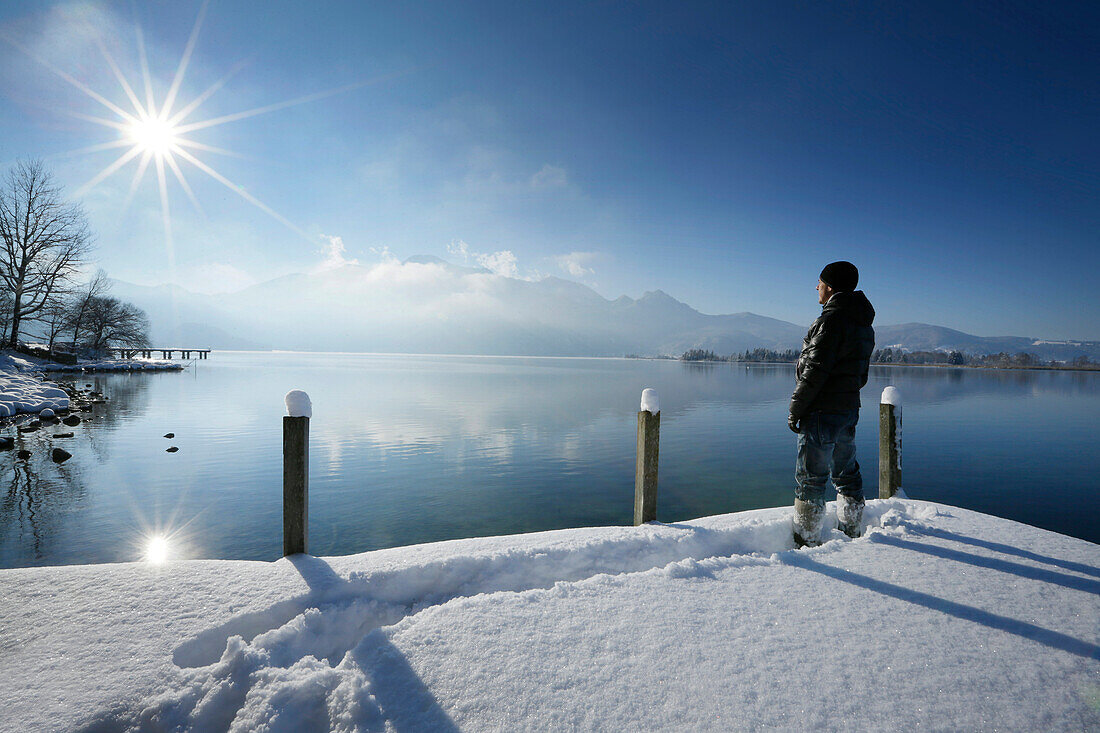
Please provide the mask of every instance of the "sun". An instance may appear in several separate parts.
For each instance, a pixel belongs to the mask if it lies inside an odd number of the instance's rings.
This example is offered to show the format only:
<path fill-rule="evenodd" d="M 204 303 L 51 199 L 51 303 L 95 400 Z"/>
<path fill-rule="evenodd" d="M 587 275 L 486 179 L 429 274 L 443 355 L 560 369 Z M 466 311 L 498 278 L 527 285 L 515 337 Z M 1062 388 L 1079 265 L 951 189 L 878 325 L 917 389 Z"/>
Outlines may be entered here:
<path fill-rule="evenodd" d="M 143 153 L 149 153 L 161 157 L 173 152 L 179 143 L 178 128 L 165 119 L 147 117 L 130 122 L 126 133 L 130 141 Z"/>
<path fill-rule="evenodd" d="M 167 538 L 158 535 L 149 539 L 146 548 L 145 559 L 152 564 L 164 564 L 168 560 L 170 548 Z"/>
<path fill-rule="evenodd" d="M 154 170 L 160 195 L 161 213 L 169 258 L 174 258 L 168 188 L 168 177 L 173 176 L 199 215 L 205 215 L 184 173 L 185 163 L 216 181 L 313 244 L 313 237 L 198 157 L 201 152 L 239 157 L 235 152 L 202 143 L 191 138 L 194 132 L 315 101 L 363 87 L 371 81 L 363 81 L 239 112 L 196 120 L 193 115 L 199 107 L 225 85 L 246 64 L 240 63 L 186 105 L 176 105 L 210 0 L 203 0 L 184 51 L 166 94 L 160 101 L 156 100 L 141 27 L 135 24 L 140 63 L 142 99 L 101 38 L 94 39 L 106 64 L 117 80 L 125 101 L 118 97 L 113 101 L 33 52 L 0 27 L 0 39 L 20 50 L 109 111 L 112 117 L 105 118 L 72 110 L 66 111 L 69 115 L 118 131 L 117 139 L 60 154 L 66 156 L 121 149 L 123 153 L 75 191 L 77 199 L 133 161 L 136 166 L 123 207 L 124 212 L 150 167 Z"/>

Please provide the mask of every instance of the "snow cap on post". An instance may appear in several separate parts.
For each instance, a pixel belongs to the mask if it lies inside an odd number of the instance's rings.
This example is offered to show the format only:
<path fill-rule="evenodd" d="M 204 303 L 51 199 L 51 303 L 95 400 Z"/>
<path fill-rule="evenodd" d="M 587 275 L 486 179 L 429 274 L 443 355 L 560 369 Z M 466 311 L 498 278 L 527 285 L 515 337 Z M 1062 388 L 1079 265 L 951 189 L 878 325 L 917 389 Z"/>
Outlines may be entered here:
<path fill-rule="evenodd" d="M 311 400 L 306 392 L 299 390 L 292 390 L 285 395 L 285 403 L 288 417 L 302 417 L 311 418 L 312 414 Z"/>
<path fill-rule="evenodd" d="M 882 391 L 881 404 L 888 404 L 900 408 L 902 404 L 901 396 L 899 390 L 893 386 L 888 386 Z"/>
<path fill-rule="evenodd" d="M 640 411 L 644 411 L 656 414 L 660 412 L 659 396 L 656 390 L 652 388 L 646 388 L 642 391 L 641 398 Z"/>

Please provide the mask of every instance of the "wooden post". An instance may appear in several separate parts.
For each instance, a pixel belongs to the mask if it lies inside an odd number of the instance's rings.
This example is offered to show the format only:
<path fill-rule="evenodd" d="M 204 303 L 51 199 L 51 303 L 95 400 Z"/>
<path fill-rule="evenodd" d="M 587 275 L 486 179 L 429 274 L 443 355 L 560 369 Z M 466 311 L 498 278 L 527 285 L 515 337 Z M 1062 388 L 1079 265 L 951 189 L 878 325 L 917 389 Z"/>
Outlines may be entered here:
<path fill-rule="evenodd" d="M 657 392 L 652 389 L 644 389 L 642 395 L 641 409 L 638 413 L 634 522 L 635 526 L 656 520 L 657 514 L 658 461 L 659 443 L 660 413 Z"/>
<path fill-rule="evenodd" d="M 902 407 L 900 392 L 894 387 L 889 385 L 883 390 L 880 407 L 879 458 L 879 499 L 887 499 L 893 497 L 902 488 L 901 467 Z"/>
<path fill-rule="evenodd" d="M 283 419 L 283 515 L 284 556 L 308 552 L 308 440 L 311 405 L 307 394 L 298 390 L 294 390 L 286 395 L 287 414 Z"/>

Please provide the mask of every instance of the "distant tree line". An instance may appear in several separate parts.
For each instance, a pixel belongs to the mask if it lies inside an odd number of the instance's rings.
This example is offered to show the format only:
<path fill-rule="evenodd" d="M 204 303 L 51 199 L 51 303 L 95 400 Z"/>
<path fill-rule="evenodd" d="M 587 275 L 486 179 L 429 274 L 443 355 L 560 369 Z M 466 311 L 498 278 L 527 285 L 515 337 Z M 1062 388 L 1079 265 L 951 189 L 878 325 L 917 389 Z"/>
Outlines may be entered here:
<path fill-rule="evenodd" d="M 973 355 L 955 350 L 949 351 L 908 351 L 887 348 L 875 351 L 872 356 L 872 364 L 897 364 L 971 366 L 991 368 L 1061 368 L 1084 369 L 1100 368 L 1100 364 L 1094 362 L 1086 355 L 1080 355 L 1069 361 L 1044 360 L 1034 354 L 1023 352 L 1012 354 L 1005 352 L 983 355 Z"/>
<path fill-rule="evenodd" d="M 731 359 L 740 362 L 792 363 L 797 361 L 800 351 L 788 349 L 783 351 L 779 351 L 763 348 L 755 348 L 757 349 L 747 350 Z"/>
<path fill-rule="evenodd" d="M 1100 369 L 1100 363 L 1091 361 L 1087 355 L 1081 355 L 1067 362 L 1053 360 L 1045 361 L 1034 354 L 1022 352 L 1015 354 L 1002 353 L 985 355 L 971 355 L 957 350 L 945 351 L 907 351 L 900 349 L 887 348 L 873 351 L 871 360 L 873 364 L 885 365 L 890 364 L 954 366 L 965 366 L 991 368 L 1039 368 Z M 693 349 L 684 352 L 680 359 L 685 362 L 700 361 L 736 362 L 792 363 L 797 361 L 800 350 L 789 350 L 780 351 L 764 348 L 757 348 L 726 356 L 717 355 L 713 350 Z"/>
<path fill-rule="evenodd" d="M 907 351 L 900 349 L 887 348 L 875 350 L 872 355 L 871 362 L 877 364 L 907 364 L 966 365 L 968 356 L 959 351 Z"/>
<path fill-rule="evenodd" d="M 109 296 L 107 274 L 100 269 L 88 282 L 81 282 L 80 273 L 92 248 L 92 238 L 83 209 L 62 199 L 60 188 L 39 162 L 16 163 L 0 186 L 0 345 L 18 349 L 23 334 L 46 341 L 50 352 L 60 343 L 65 343 L 67 349 L 87 349 L 97 353 L 110 346 L 148 346 L 149 321 L 142 309 Z"/>
<path fill-rule="evenodd" d="M 690 349 L 683 354 L 680 358 L 681 361 L 728 361 L 728 357 L 720 357 L 710 350 L 696 349 Z"/>
<path fill-rule="evenodd" d="M 800 352 L 793 350 L 778 351 L 764 348 L 757 348 L 726 356 L 721 356 L 710 350 L 696 349 L 687 350 L 680 358 L 681 361 L 704 361 L 792 363 L 796 361 Z"/>

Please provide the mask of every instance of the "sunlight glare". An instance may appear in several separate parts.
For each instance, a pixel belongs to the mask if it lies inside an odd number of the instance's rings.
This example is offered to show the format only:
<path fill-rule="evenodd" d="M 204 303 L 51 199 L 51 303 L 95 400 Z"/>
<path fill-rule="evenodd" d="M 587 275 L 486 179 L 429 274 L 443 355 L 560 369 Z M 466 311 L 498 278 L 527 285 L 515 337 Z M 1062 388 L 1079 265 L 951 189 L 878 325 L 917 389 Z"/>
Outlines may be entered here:
<path fill-rule="evenodd" d="M 74 192 L 78 199 L 133 160 L 140 158 L 122 209 L 128 207 L 151 162 L 156 170 L 167 247 L 171 258 L 173 249 L 166 168 L 170 171 L 200 215 L 205 216 L 179 162 L 184 160 L 312 243 L 314 238 L 192 154 L 186 152 L 184 148 L 222 154 L 237 155 L 230 151 L 188 139 L 189 133 L 322 99 L 363 87 L 370 82 L 364 81 L 240 112 L 197 121 L 187 119 L 198 107 L 226 84 L 246 63 L 238 63 L 224 76 L 179 110 L 174 109 L 193 55 L 209 2 L 204 0 L 166 96 L 159 108 L 156 101 L 143 32 L 139 24 L 135 29 L 144 100 L 110 52 L 102 38 L 97 37 L 96 42 L 105 61 L 133 108 L 133 113 L 127 111 L 87 85 L 1 32 L 0 39 L 11 44 L 90 98 L 112 112 L 118 119 L 105 119 L 71 109 L 67 114 L 122 132 L 120 139 L 83 148 L 65 154 L 84 154 L 128 146 L 130 148 Z"/>
<path fill-rule="evenodd" d="M 167 561 L 169 552 L 169 547 L 167 539 L 162 536 L 154 536 L 148 542 L 146 550 L 146 560 L 153 564 L 163 564 Z"/>
<path fill-rule="evenodd" d="M 158 118 L 147 118 L 138 120 L 130 124 L 128 131 L 128 136 L 140 152 L 149 152 L 159 157 L 166 156 L 177 144 L 177 129 L 166 121 Z"/>

